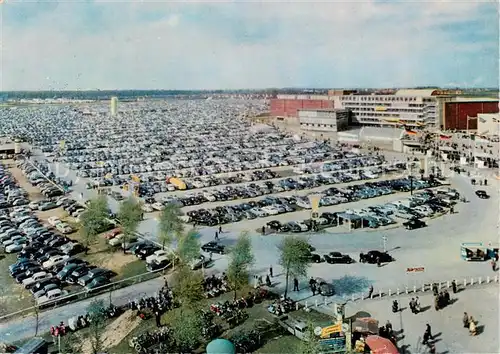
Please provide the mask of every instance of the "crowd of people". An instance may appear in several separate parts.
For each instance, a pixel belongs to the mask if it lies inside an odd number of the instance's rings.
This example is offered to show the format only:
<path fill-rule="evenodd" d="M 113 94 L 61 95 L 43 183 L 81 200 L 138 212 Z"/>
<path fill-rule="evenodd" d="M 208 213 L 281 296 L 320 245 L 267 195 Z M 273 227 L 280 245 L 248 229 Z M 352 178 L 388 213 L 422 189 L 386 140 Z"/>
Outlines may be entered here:
<path fill-rule="evenodd" d="M 204 279 L 203 286 L 204 291 L 207 298 L 212 298 L 229 291 L 229 286 L 227 276 L 223 271 L 222 275 L 218 276 L 213 275 Z"/>
<path fill-rule="evenodd" d="M 174 308 L 174 299 L 172 289 L 168 287 L 168 284 L 165 280 L 165 285 L 161 289 L 159 293 L 154 296 L 146 296 L 139 299 L 129 300 L 128 308 L 134 311 L 137 311 L 137 315 L 143 319 L 149 318 L 149 313 L 152 313 L 155 317 L 157 327 L 161 327 L 161 315 L 166 312 Z"/>

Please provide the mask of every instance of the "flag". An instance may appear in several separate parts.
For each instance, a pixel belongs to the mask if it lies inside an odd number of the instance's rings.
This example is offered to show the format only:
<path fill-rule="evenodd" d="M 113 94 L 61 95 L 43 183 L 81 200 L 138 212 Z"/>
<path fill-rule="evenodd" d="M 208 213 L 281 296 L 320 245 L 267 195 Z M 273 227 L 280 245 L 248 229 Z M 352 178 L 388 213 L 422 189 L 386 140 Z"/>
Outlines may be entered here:
<path fill-rule="evenodd" d="M 446 135 L 442 134 L 440 134 L 440 139 L 443 140 L 447 140 L 451 139 L 451 136 Z"/>

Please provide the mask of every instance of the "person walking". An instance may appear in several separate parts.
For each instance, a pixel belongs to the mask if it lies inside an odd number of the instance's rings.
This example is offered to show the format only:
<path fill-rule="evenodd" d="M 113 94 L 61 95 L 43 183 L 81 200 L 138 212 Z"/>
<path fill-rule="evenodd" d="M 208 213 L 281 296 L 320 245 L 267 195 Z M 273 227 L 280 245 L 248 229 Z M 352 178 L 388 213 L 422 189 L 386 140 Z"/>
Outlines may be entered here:
<path fill-rule="evenodd" d="M 316 294 L 316 285 L 314 282 L 311 287 L 312 295 L 315 296 Z"/>
<path fill-rule="evenodd" d="M 156 325 L 158 328 L 161 327 L 161 316 L 158 310 L 156 310 L 154 314 L 155 314 L 155 319 Z"/>
<path fill-rule="evenodd" d="M 273 275 L 273 269 L 272 265 L 270 265 L 269 270 L 269 275 L 272 279 Z"/>
<path fill-rule="evenodd" d="M 266 230 L 265 226 L 262 226 L 262 228 L 261 232 L 263 236 L 265 235 L 266 231 Z"/>
<path fill-rule="evenodd" d="M 220 225 L 218 230 L 220 235 L 222 232 L 223 234 L 222 227 L 222 226 Z"/>
<path fill-rule="evenodd" d="M 380 267 L 381 267 L 381 262 L 380 257 L 377 257 L 376 260 L 377 266 Z"/>
<path fill-rule="evenodd" d="M 219 236 L 218 231 L 215 231 L 215 239 L 214 237 L 215 241 L 219 241 Z"/>
<path fill-rule="evenodd" d="M 417 315 L 420 311 L 420 306 L 419 297 L 417 296 L 415 300 L 415 312 Z"/>
<path fill-rule="evenodd" d="M 469 317 L 467 313 L 468 312 L 464 312 L 463 319 L 463 324 L 464 328 L 469 328 Z"/>
<path fill-rule="evenodd" d="M 415 302 L 414 298 L 412 298 L 409 303 L 409 306 L 412 313 L 414 314 L 416 313 L 415 310 Z"/>
<path fill-rule="evenodd" d="M 439 311 L 440 307 L 439 309 L 439 299 L 438 295 L 435 295 L 434 300 L 434 306 L 436 311 Z"/>
<path fill-rule="evenodd" d="M 430 339 L 433 339 L 431 328 L 430 324 L 428 322 L 426 325 L 426 329 L 425 331 L 429 336 Z"/>
<path fill-rule="evenodd" d="M 453 280 L 452 283 L 452 289 L 454 294 L 458 293 L 457 292 L 457 285 L 455 280 Z"/>
<path fill-rule="evenodd" d="M 470 335 L 475 336 L 477 333 L 477 329 L 475 321 L 473 317 L 471 316 L 470 315 L 469 324 L 469 329 Z"/>
<path fill-rule="evenodd" d="M 374 289 L 373 286 L 374 285 L 370 285 L 368 296 L 368 298 L 371 298 L 373 294 Z"/>
<path fill-rule="evenodd" d="M 299 282 L 297 278 L 294 278 L 293 282 L 294 284 L 293 291 L 299 291 Z"/>
<path fill-rule="evenodd" d="M 492 259 L 491 262 L 492 271 L 495 272 L 496 270 L 497 265 L 495 259 Z"/>

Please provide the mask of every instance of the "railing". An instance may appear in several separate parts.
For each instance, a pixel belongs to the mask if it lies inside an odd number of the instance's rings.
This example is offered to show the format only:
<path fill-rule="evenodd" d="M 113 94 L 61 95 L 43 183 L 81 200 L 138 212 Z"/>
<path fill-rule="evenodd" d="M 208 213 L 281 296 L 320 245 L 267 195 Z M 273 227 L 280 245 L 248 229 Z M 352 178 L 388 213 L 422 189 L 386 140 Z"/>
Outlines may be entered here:
<path fill-rule="evenodd" d="M 395 288 L 380 289 L 371 293 L 356 293 L 349 296 L 343 295 L 342 297 L 345 303 L 349 301 L 353 302 L 371 300 L 377 300 L 391 297 L 418 294 L 422 295 L 433 291 L 433 286 L 437 286 L 438 290 L 439 291 L 452 288 L 452 283 L 454 280 L 458 291 L 483 285 L 494 284 L 498 286 L 500 279 L 499 275 L 495 275 L 493 276 L 464 278 L 424 283 L 419 286 L 412 286 L 414 287 L 404 286 Z M 326 296 L 323 301 L 316 299 L 313 303 L 306 301 L 304 303 L 304 307 L 313 306 L 317 307 L 322 305 L 326 306 L 339 301 L 329 300 Z"/>
<path fill-rule="evenodd" d="M 164 271 L 169 268 L 171 264 L 169 264 L 163 268 L 153 271 L 144 273 L 123 279 L 112 283 L 97 287 L 91 290 L 85 290 L 63 296 L 57 299 L 38 305 L 30 307 L 1 316 L 0 317 L 0 322 L 22 314 L 38 308 L 39 312 L 43 308 L 47 310 L 68 305 L 75 302 L 91 298 L 107 292 L 111 292 L 136 284 L 156 278 L 162 275 L 159 273 Z"/>

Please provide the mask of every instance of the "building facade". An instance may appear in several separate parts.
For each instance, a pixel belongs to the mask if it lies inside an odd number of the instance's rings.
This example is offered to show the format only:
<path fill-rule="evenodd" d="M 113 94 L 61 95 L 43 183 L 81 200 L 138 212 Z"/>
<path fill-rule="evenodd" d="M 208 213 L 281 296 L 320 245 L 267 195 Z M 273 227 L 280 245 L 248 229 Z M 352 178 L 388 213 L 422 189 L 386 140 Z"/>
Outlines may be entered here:
<path fill-rule="evenodd" d="M 489 113 L 498 113 L 499 109 L 498 105 L 499 101 L 495 99 L 481 98 L 456 98 L 455 100 L 445 103 L 442 127 L 446 130 L 477 130 L 479 133 L 478 122 L 478 114 Z"/>
<path fill-rule="evenodd" d="M 331 109 L 302 109 L 298 111 L 298 115 L 300 126 L 302 130 L 329 132 L 335 132 L 347 129 L 349 117 L 349 113 L 347 110 Z"/>
<path fill-rule="evenodd" d="M 334 108 L 333 100 L 328 97 L 330 96 L 312 95 L 278 95 L 276 99 L 271 99 L 270 106 L 270 114 L 274 117 L 281 117 L 286 118 L 290 117 L 297 118 L 299 109 L 319 109 Z"/>
<path fill-rule="evenodd" d="M 489 114 L 485 113 L 479 113 L 477 116 L 477 131 L 479 135 L 500 136 L 500 113 L 493 113 Z"/>

